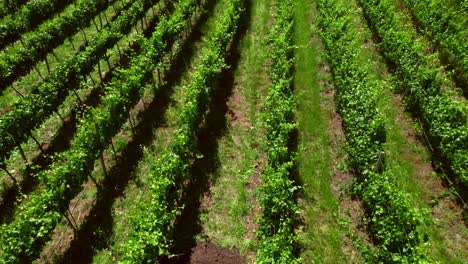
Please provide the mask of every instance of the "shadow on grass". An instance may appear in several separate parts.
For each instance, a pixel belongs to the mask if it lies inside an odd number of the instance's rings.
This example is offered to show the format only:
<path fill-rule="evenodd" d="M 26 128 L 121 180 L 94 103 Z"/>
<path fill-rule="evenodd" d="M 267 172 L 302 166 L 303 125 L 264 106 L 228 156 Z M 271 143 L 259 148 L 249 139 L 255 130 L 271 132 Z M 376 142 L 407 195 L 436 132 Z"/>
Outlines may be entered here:
<path fill-rule="evenodd" d="M 214 175 L 219 170 L 220 164 L 217 156 L 218 148 L 218 140 L 226 133 L 226 114 L 228 111 L 227 101 L 232 92 L 234 85 L 234 74 L 237 68 L 240 56 L 238 48 L 238 44 L 243 37 L 250 26 L 251 12 L 250 1 L 246 1 L 246 8 L 241 17 L 240 21 L 240 26 L 237 31 L 231 44 L 226 61 L 230 68 L 222 72 L 215 82 L 215 89 L 213 97 L 208 109 L 208 114 L 205 119 L 205 123 L 198 133 L 199 151 L 203 157 L 195 161 L 190 169 L 191 180 L 183 189 L 182 197 L 179 205 L 184 207 L 183 211 L 177 218 L 175 222 L 173 236 L 175 243 L 171 253 L 177 256 L 170 258 L 166 256 L 160 258 L 158 263 L 189 263 L 193 248 L 197 245 L 196 236 L 202 231 L 202 227 L 199 218 L 201 211 L 201 199 L 207 191 L 208 193 L 212 180 L 209 175 Z"/>
<path fill-rule="evenodd" d="M 61 257 L 59 262 L 64 263 L 91 263 L 95 251 L 109 247 L 108 240 L 112 235 L 114 223 L 112 216 L 112 207 L 117 198 L 122 195 L 129 182 L 132 177 L 139 160 L 143 157 L 143 150 L 142 146 L 150 145 L 153 140 L 153 131 L 164 123 L 164 115 L 170 103 L 170 98 L 173 92 L 173 87 L 179 82 L 183 72 L 186 68 L 187 58 L 191 58 L 194 54 L 193 43 L 197 42 L 201 37 L 201 28 L 214 7 L 214 1 L 209 1 L 209 3 L 204 7 L 206 11 L 197 21 L 192 30 L 189 37 L 183 41 L 182 47 L 179 53 L 174 57 L 167 74 L 166 74 L 164 86 L 159 88 L 153 99 L 137 117 L 140 121 L 135 128 L 135 134 L 119 156 L 119 159 L 116 165 L 108 169 L 107 175 L 97 195 L 97 200 L 90 213 L 89 216 L 77 232 L 73 241 L 70 247 L 65 254 Z"/>
<path fill-rule="evenodd" d="M 77 128 L 77 123 L 86 108 L 93 108 L 98 106 L 104 93 L 103 86 L 111 81 L 114 76 L 113 69 L 118 68 L 127 68 L 131 60 L 130 56 L 140 52 L 138 43 L 136 42 L 127 49 L 122 55 L 117 64 L 113 66 L 111 70 L 104 75 L 102 81 L 97 82 L 98 88 L 92 90 L 92 92 L 82 101 L 81 105 L 72 110 L 68 117 L 63 118 L 63 123 L 55 134 L 51 142 L 42 146 L 45 152 L 37 154 L 30 162 L 31 164 L 24 169 L 21 173 L 23 177 L 22 181 L 17 182 L 19 186 L 12 184 L 6 188 L 2 195 L 0 206 L 0 224 L 12 222 L 14 214 L 16 208 L 17 202 L 21 195 L 26 195 L 31 193 L 37 185 L 37 180 L 36 176 L 41 172 L 48 169 L 54 161 L 54 155 L 61 152 L 65 151 L 70 148 L 70 143 L 73 138 Z M 159 19 L 153 19 L 143 34 L 147 37 L 151 36 L 151 30 Z M 79 85 L 75 79 L 69 87 L 76 87 Z"/>

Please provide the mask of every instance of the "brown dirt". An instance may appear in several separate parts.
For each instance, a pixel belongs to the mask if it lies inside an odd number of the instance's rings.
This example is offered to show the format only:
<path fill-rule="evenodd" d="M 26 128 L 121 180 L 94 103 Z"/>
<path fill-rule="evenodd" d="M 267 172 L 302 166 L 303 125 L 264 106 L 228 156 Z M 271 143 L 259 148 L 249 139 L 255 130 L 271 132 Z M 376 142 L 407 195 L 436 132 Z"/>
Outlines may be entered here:
<path fill-rule="evenodd" d="M 213 206 L 213 186 L 211 186 L 209 190 L 205 193 L 203 195 L 202 200 L 201 198 L 200 209 L 203 213 L 204 212 L 210 211 Z"/>
<path fill-rule="evenodd" d="M 252 124 L 245 116 L 243 111 L 245 107 L 245 99 L 241 94 L 237 92 L 233 92 L 233 93 L 228 99 L 227 104 L 228 110 L 226 114 L 226 119 L 231 122 L 231 126 L 238 125 L 244 127 L 249 128 L 253 125 Z M 237 83 L 233 84 L 237 87 Z"/>
<path fill-rule="evenodd" d="M 260 177 L 266 163 L 267 159 L 265 155 L 261 156 L 263 157 L 260 157 L 255 166 L 255 172 L 254 174 L 249 180 L 246 188 L 250 191 L 254 190 L 257 186 L 261 186 L 262 182 L 262 181 L 261 177 Z"/>
<path fill-rule="evenodd" d="M 367 245 L 371 246 L 371 240 L 363 222 L 363 219 L 365 215 L 364 206 L 361 200 L 357 198 L 353 199 L 351 196 L 349 188 L 351 188 L 354 177 L 352 173 L 334 166 L 331 181 L 332 191 L 339 197 L 340 205 L 340 214 L 345 215 L 350 221 L 350 229 L 354 231 L 357 236 L 363 239 Z M 345 157 L 339 157 L 339 152 L 343 151 L 342 145 L 345 141 L 345 137 L 342 125 L 342 119 L 340 115 L 334 111 L 330 113 L 328 133 L 330 135 L 331 143 L 330 150 L 332 159 L 335 165 L 344 162 Z M 356 250 L 351 237 L 345 237 L 343 252 L 353 260 L 359 259 L 360 257 Z M 326 90 L 326 97 L 332 102 L 334 94 L 334 90 Z M 334 103 L 332 108 L 335 108 Z"/>
<path fill-rule="evenodd" d="M 331 141 L 330 148 L 331 155 L 335 165 L 343 162 L 343 158 L 339 158 L 339 152 L 342 144 L 345 142 L 344 137 L 344 133 L 342 127 L 342 120 L 340 115 L 334 112 L 330 114 L 328 132 L 330 136 Z M 340 194 L 340 190 L 344 184 L 348 184 L 352 181 L 353 177 L 349 172 L 341 170 L 335 166 L 333 172 L 331 181 L 332 185 L 332 190 L 338 195 Z"/>
<path fill-rule="evenodd" d="M 439 230 L 443 230 L 441 234 L 443 240 L 447 245 L 446 249 L 449 255 L 458 257 L 459 258 L 468 259 L 468 253 L 466 249 L 468 248 L 468 232 L 464 223 L 464 214 L 463 210 L 453 198 L 449 197 L 445 197 L 438 200 L 437 204 L 433 206 L 432 214 L 436 221 L 436 225 Z"/>
<path fill-rule="evenodd" d="M 323 98 L 321 107 L 329 110 L 329 117 L 328 132 L 330 139 L 330 146 L 329 148 L 333 163 L 336 165 L 345 160 L 339 156 L 342 150 L 342 146 L 345 141 L 345 137 L 342 125 L 342 118 L 336 111 L 336 107 L 334 103 L 334 97 L 335 91 L 333 85 L 330 80 L 319 80 L 319 84 L 321 87 L 321 97 Z M 332 189 L 338 197 L 340 195 L 341 189 L 343 185 L 348 184 L 352 181 L 353 175 L 334 166 L 331 181 Z M 330 69 L 327 64 L 322 64 L 320 67 L 320 71 L 327 75 L 331 75 Z"/>
<path fill-rule="evenodd" d="M 247 229 L 247 233 L 245 234 L 245 238 L 252 240 L 257 240 L 255 232 L 259 228 L 259 224 L 257 222 L 257 217 L 262 215 L 262 211 L 258 203 L 257 199 L 252 199 L 251 202 L 252 202 L 251 207 L 245 219 L 246 222 L 245 225 Z M 264 154 L 257 162 L 255 168 L 255 172 L 253 176 L 249 178 L 248 182 L 246 187 L 250 197 L 254 197 L 254 193 L 257 187 L 262 186 L 262 180 L 260 176 L 266 163 L 267 159 Z"/>
<path fill-rule="evenodd" d="M 83 189 L 78 196 L 71 201 L 67 215 L 77 226 L 73 227 L 65 220 L 63 220 L 59 227 L 54 230 L 51 237 L 51 241 L 44 247 L 36 263 L 50 263 L 59 256 L 60 256 L 66 252 L 71 242 L 75 237 L 74 227 L 75 228 L 85 221 L 88 216 L 95 201 L 93 198 L 88 198 L 82 199 L 83 195 L 92 188 L 96 186 L 91 182 L 89 182 L 84 185 Z"/>
<path fill-rule="evenodd" d="M 179 263 L 202 264 L 211 264 L 215 263 L 220 264 L 241 264 L 246 263 L 245 259 L 235 250 L 231 250 L 226 248 L 219 247 L 211 243 L 198 242 L 194 248 L 192 248 L 191 253 L 190 259 L 188 261 L 176 262 Z"/>
<path fill-rule="evenodd" d="M 257 127 L 252 130 L 255 125 L 255 121 L 251 117 L 252 111 L 260 111 L 261 100 L 255 99 L 255 109 L 250 109 L 249 98 L 245 97 L 243 90 L 249 87 L 242 87 L 245 80 L 237 76 L 233 76 L 232 85 L 232 90 L 225 102 L 226 109 L 225 118 L 228 124 L 226 137 L 231 137 L 236 146 L 241 146 L 243 140 L 241 135 L 253 132 L 258 133 L 258 137 L 262 137 L 262 131 Z M 255 162 L 255 171 L 248 180 L 245 187 L 247 191 L 248 200 L 251 204 L 247 215 L 243 217 L 244 226 L 247 230 L 244 239 L 253 241 L 257 239 L 255 233 L 258 228 L 257 217 L 261 214 L 261 210 L 254 196 L 255 189 L 261 184 L 261 180 L 260 175 L 263 169 L 266 159 L 265 155 L 261 155 Z M 250 252 L 244 253 L 245 257 L 241 257 L 237 252 L 234 258 L 227 257 L 226 260 L 219 260 L 217 254 L 222 250 L 220 256 L 224 256 L 222 252 L 228 252 L 230 255 L 229 250 L 220 248 L 210 243 L 204 243 L 198 242 L 192 251 L 192 255 L 190 263 L 246 263 L 246 259 L 253 259 L 254 253 Z M 212 211 L 214 203 L 212 194 L 216 189 L 212 181 L 209 192 L 205 193 L 201 202 L 200 208 L 205 212 Z M 268 90 L 269 84 L 267 73 L 267 66 L 262 68 L 261 79 L 256 87 L 259 98 Z M 233 164 L 242 164 L 245 157 L 243 153 L 235 153 L 235 148 L 230 156 Z M 223 221 L 222 219 L 229 216 L 229 209 L 226 205 L 221 212 L 211 216 L 217 221 Z M 217 181 L 228 180 L 238 176 L 224 173 L 217 176 Z M 202 230 L 200 236 L 207 240 L 215 241 L 216 239 Z M 260 145 L 256 142 L 251 142 L 250 148 L 259 150 Z M 204 256 L 200 258 L 199 254 L 203 253 L 207 250 L 212 252 L 215 248 L 214 254 L 209 252 L 208 257 Z M 233 133 L 234 129 L 243 131 L 239 133 Z M 248 27 L 248 21 L 242 27 Z M 247 14 L 251 11 L 247 9 Z M 237 147 L 237 152 L 241 149 Z"/>

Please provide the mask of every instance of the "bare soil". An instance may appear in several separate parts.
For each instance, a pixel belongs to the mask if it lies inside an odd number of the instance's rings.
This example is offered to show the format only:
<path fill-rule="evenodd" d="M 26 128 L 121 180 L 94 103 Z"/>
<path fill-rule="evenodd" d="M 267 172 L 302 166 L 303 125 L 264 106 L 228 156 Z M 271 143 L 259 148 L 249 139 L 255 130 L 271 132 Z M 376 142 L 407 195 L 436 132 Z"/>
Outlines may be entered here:
<path fill-rule="evenodd" d="M 244 258 L 237 252 L 224 248 L 222 248 L 210 243 L 197 243 L 196 247 L 192 249 L 192 254 L 189 263 L 196 264 L 209 264 L 213 263 L 226 264 L 245 263 Z"/>
<path fill-rule="evenodd" d="M 159 262 L 162 263 L 173 263 L 208 264 L 241 264 L 246 263 L 245 259 L 241 256 L 237 250 L 232 250 L 225 248 L 219 247 L 211 243 L 199 242 L 190 250 L 190 255 L 187 259 L 187 256 L 173 256 L 175 257 Z"/>

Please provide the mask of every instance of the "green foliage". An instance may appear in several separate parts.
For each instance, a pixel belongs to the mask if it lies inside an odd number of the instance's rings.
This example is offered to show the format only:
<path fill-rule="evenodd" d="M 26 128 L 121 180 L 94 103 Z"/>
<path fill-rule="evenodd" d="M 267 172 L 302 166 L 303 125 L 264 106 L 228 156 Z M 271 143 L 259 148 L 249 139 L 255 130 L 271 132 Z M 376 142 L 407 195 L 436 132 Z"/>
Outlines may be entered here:
<path fill-rule="evenodd" d="M 447 163 L 450 170 L 464 187 L 468 187 L 468 106 L 465 102 L 452 99 L 446 94 L 440 91 L 442 82 L 440 75 L 440 69 L 435 66 L 430 56 L 425 54 L 416 40 L 417 36 L 415 31 L 405 26 L 397 11 L 394 1 L 382 0 L 359 1 L 363 7 L 364 11 L 381 40 L 381 47 L 387 58 L 397 65 L 407 103 L 411 110 L 421 119 L 427 134 L 438 154 L 442 157 L 441 161 Z"/>
<path fill-rule="evenodd" d="M 21 8 L 21 6 L 25 4 L 29 0 L 2 0 L 4 1 L 0 1 L 0 18 L 4 18 L 3 17 L 16 11 Z"/>
<path fill-rule="evenodd" d="M 139 0 L 127 10 L 123 11 L 121 15 L 111 24 L 109 28 L 102 30 L 98 35 L 91 39 L 85 50 L 71 57 L 58 66 L 56 71 L 52 72 L 45 81 L 38 88 L 38 93 L 31 94 L 15 105 L 14 108 L 1 117 L 0 122 L 0 164 L 3 164 L 6 158 L 8 158 L 12 150 L 20 143 L 26 140 L 31 131 L 39 126 L 44 120 L 55 112 L 60 104 L 64 101 L 71 90 L 78 86 L 83 77 L 90 73 L 98 62 L 106 52 L 110 48 L 128 33 L 132 27 L 145 12 L 154 2 L 154 0 Z"/>
<path fill-rule="evenodd" d="M 363 44 L 353 18 L 352 7 L 339 0 L 329 1 L 321 0 L 319 4 L 320 13 L 319 24 L 323 41 L 327 50 L 327 56 L 331 66 L 336 86 L 336 98 L 338 109 L 343 119 L 343 124 L 347 141 L 347 151 L 349 155 L 349 163 L 358 175 L 354 190 L 362 199 L 367 208 L 372 234 L 377 243 L 376 250 L 372 251 L 368 255 L 370 262 L 399 263 L 414 263 L 425 262 L 427 253 L 426 249 L 427 239 L 423 227 L 427 218 L 423 213 L 412 207 L 407 195 L 399 189 L 395 182 L 391 171 L 386 170 L 382 160 L 382 166 L 377 168 L 378 159 L 386 138 L 383 116 L 378 107 L 379 93 L 382 88 L 376 78 L 371 72 L 370 65 L 363 55 Z"/>
<path fill-rule="evenodd" d="M 70 0 L 63 1 L 49 0 L 39 0 L 35 1 L 30 1 L 22 6 L 20 10 L 5 17 L 0 23 L 0 49 L 20 38 L 22 33 L 24 33 L 36 27 L 41 22 L 51 16 L 65 6 L 70 3 Z"/>
<path fill-rule="evenodd" d="M 44 59 L 48 52 L 52 51 L 54 47 L 58 46 L 68 37 L 74 34 L 84 27 L 90 25 L 92 19 L 99 13 L 107 8 L 107 6 L 116 0 L 82 0 L 73 5 L 75 7 L 51 20 L 45 22 L 35 31 L 22 36 L 24 45 L 17 45 L 0 54 L 0 78 L 2 81 L 0 84 L 0 90 L 11 84 L 18 77 L 29 72 L 39 59 Z"/>
<path fill-rule="evenodd" d="M 178 120 L 178 128 L 175 133 L 175 138 L 171 145 L 154 164 L 150 173 L 150 189 L 151 201 L 138 203 L 139 213 L 131 216 L 132 228 L 127 241 L 122 247 L 122 263 L 149 263 L 159 256 L 168 255 L 172 242 L 169 236 L 171 232 L 171 223 L 180 212 L 176 205 L 178 198 L 177 189 L 181 187 L 176 185 L 189 177 L 189 166 L 196 157 L 198 144 L 196 133 L 206 113 L 213 92 L 212 85 L 214 79 L 222 70 L 228 68 L 225 63 L 226 49 L 230 44 L 238 26 L 242 5 L 242 0 L 229 1 L 224 13 L 217 23 L 214 30 L 209 34 L 207 47 L 201 51 L 202 61 L 193 75 L 190 83 L 185 89 L 187 93 L 182 111 Z M 184 0 L 179 3 L 179 8 L 177 12 L 166 24 L 169 28 L 183 29 L 181 22 L 186 20 L 195 7 L 196 1 L 192 0 Z"/>
<path fill-rule="evenodd" d="M 2 254 L 0 258 L 0 263 L 11 263 L 28 262 L 38 255 L 38 248 L 49 238 L 49 234 L 61 218 L 61 214 L 65 211 L 72 197 L 80 190 L 81 186 L 87 179 L 93 168 L 94 162 L 101 154 L 104 149 L 110 142 L 112 136 L 116 134 L 127 118 L 129 109 L 139 100 L 141 89 L 152 75 L 153 70 L 163 55 L 175 40 L 179 32 L 173 31 L 170 24 L 161 23 L 153 34 L 152 38 L 142 43 L 142 54 L 134 59 L 133 63 L 129 69 L 121 72 L 106 88 L 107 93 L 102 102 L 103 108 L 89 110 L 80 122 L 78 129 L 70 149 L 60 154 L 57 160 L 50 169 L 41 173 L 39 177 L 46 188 L 32 196 L 31 201 L 21 204 L 17 210 L 14 221 L 8 225 L 3 225 L 0 229 L 0 250 Z M 130 8 L 128 12 L 141 12 L 140 7 L 136 10 Z"/>
<path fill-rule="evenodd" d="M 260 227 L 257 233 L 260 243 L 255 263 L 301 263 L 295 253 L 297 238 L 294 231 L 298 210 L 294 195 L 298 187 L 294 186 L 294 182 L 289 178 L 294 167 L 294 152 L 291 148 L 293 141 L 292 135 L 296 127 L 294 111 L 296 107 L 292 89 L 294 59 L 293 32 L 293 22 L 292 1 L 276 1 L 275 22 L 270 33 L 269 50 L 269 57 L 272 63 L 269 74 L 272 83 L 265 103 L 263 107 L 262 119 L 266 129 L 265 147 L 267 152 L 268 162 L 261 175 L 264 184 L 260 187 L 259 202 L 263 214 L 259 220 Z"/>
<path fill-rule="evenodd" d="M 468 20 L 466 10 L 463 8 L 461 3 L 451 3 L 457 1 L 441 0 L 405 0 L 405 2 L 411 9 L 412 13 L 422 25 L 427 34 L 432 37 L 443 47 L 452 53 L 455 63 L 464 70 L 464 77 L 466 81 L 468 78 L 468 55 L 466 51 L 468 50 L 468 43 L 467 39 L 468 31 Z"/>
<path fill-rule="evenodd" d="M 426 215 L 417 209 L 412 207 L 410 203 L 410 196 L 399 190 L 392 175 L 392 171 L 388 170 L 381 174 L 371 172 L 367 173 L 365 182 L 355 188 L 360 190 L 362 198 L 366 205 L 371 206 L 369 216 L 370 222 L 374 237 L 379 241 L 379 246 L 377 251 L 372 252 L 371 261 L 382 261 L 388 263 L 424 263 L 427 258 L 427 251 L 429 243 L 427 235 L 424 229 L 424 224 L 428 221 Z"/>

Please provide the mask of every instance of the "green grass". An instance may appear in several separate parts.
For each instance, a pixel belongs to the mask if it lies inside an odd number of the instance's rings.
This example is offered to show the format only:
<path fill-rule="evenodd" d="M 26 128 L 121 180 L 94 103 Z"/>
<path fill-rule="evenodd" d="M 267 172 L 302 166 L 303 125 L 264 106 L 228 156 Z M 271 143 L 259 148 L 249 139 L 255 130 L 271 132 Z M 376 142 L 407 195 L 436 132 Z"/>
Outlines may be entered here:
<path fill-rule="evenodd" d="M 387 170 L 391 171 L 397 182 L 398 186 L 408 194 L 415 207 L 425 211 L 431 222 L 427 223 L 426 230 L 430 237 L 431 244 L 429 258 L 442 263 L 465 263 L 467 255 L 467 250 L 463 248 L 463 244 L 455 245 L 449 241 L 443 239 L 443 233 L 447 231 L 442 228 L 442 226 L 437 227 L 433 221 L 437 221 L 431 213 L 433 209 L 431 205 L 433 199 L 437 199 L 447 189 L 437 190 L 430 188 L 433 181 L 439 182 L 439 179 L 434 178 L 435 173 L 429 164 L 423 165 L 428 162 L 428 154 L 424 148 L 416 143 L 405 135 L 402 127 L 397 118 L 405 116 L 401 109 L 398 109 L 392 102 L 391 96 L 387 94 L 383 98 L 383 104 L 386 104 L 386 115 L 387 141 L 383 148 L 386 153 L 386 162 Z M 467 237 L 467 232 L 463 224 L 455 221 L 451 223 L 464 237 Z M 454 219 L 457 217 L 453 211 L 445 216 Z M 450 243 L 452 248 L 448 248 L 448 243 Z M 432 169 L 427 171 L 427 166 Z"/>
<path fill-rule="evenodd" d="M 203 227 L 203 233 L 198 237 L 203 240 L 207 239 L 220 246 L 240 249 L 241 253 L 246 256 L 248 262 L 253 261 L 256 244 L 256 238 L 254 232 L 256 228 L 256 220 L 259 210 L 255 199 L 256 191 L 255 187 L 259 179 L 258 175 L 263 165 L 264 155 L 261 149 L 261 141 L 263 137 L 263 133 L 259 118 L 259 105 L 264 99 L 269 82 L 266 72 L 267 51 L 264 47 L 267 39 L 269 30 L 271 1 L 247 1 L 250 9 L 250 25 L 245 35 L 240 41 L 238 48 L 240 55 L 238 67 L 234 73 L 235 83 L 228 105 L 235 117 L 227 120 L 227 133 L 220 139 L 217 153 L 221 167 L 212 177 L 213 181 L 211 189 L 212 195 L 212 205 L 200 216 Z"/>
<path fill-rule="evenodd" d="M 339 209 L 339 201 L 336 194 L 331 189 L 335 163 L 331 155 L 331 141 L 328 129 L 331 111 L 334 111 L 332 102 L 326 100 L 322 93 L 325 88 L 322 84 L 324 79 L 330 80 L 331 76 L 319 68 L 325 63 L 321 55 L 320 42 L 317 31 L 313 26 L 316 11 L 315 6 L 308 1 L 302 0 L 295 2 L 295 43 L 298 47 L 296 51 L 296 65 L 295 82 L 296 96 L 298 105 L 297 116 L 299 134 L 298 161 L 299 180 L 303 183 L 302 190 L 303 196 L 299 203 L 304 219 L 304 225 L 300 233 L 301 257 L 308 263 L 343 263 L 346 259 L 353 261 L 344 251 L 344 237 L 346 232 L 336 219 Z"/>

